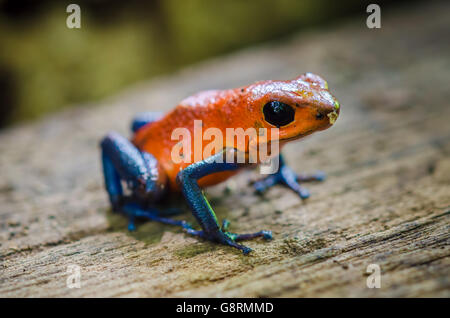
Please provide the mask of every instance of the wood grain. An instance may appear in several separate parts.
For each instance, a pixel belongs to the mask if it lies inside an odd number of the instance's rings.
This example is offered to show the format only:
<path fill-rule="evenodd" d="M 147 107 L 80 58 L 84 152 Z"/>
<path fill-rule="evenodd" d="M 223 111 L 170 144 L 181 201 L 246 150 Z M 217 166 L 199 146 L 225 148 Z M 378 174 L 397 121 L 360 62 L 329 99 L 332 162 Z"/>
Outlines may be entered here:
<path fill-rule="evenodd" d="M 0 132 L 0 297 L 144 297 L 203 297 L 207 296 L 274 297 L 323 297 L 327 296 L 372 297 L 450 297 L 450 114 L 448 20 L 449 3 L 440 2 L 383 11 L 381 30 L 370 30 L 365 27 L 365 17 L 314 31 L 304 32 L 278 43 L 259 46 L 209 61 L 138 86 L 97 105 L 90 104 L 51 116 L 39 122 L 19 126 Z M 172 227 L 151 223 L 140 224 L 136 233 L 127 233 L 125 218 L 111 213 L 103 187 L 98 142 L 109 129 L 128 135 L 129 120 L 138 111 L 169 109 L 184 97 L 203 89 L 234 87 L 259 79 L 290 78 L 307 70 L 328 78 L 331 90 L 340 99 L 342 111 L 335 127 L 286 147 L 286 159 L 297 172 L 319 169 L 326 171 L 329 177 L 326 182 L 308 185 L 312 195 L 306 203 L 282 187 L 274 187 L 263 197 L 255 196 L 247 181 L 259 178 L 256 171 L 244 172 L 226 183 L 208 189 L 207 193 L 220 219 L 228 217 L 233 231 L 244 232 L 256 229 L 273 229 L 275 239 L 271 242 L 255 241 L 247 242 L 255 251 L 247 257 L 232 249 L 191 238 Z M 70 289 L 66 287 L 67 265 L 79 265 L 81 269 L 81 289 Z M 378 264 L 381 269 L 381 289 L 369 289 L 366 285 L 368 264 Z M 192 219 L 189 213 L 181 217 Z"/>

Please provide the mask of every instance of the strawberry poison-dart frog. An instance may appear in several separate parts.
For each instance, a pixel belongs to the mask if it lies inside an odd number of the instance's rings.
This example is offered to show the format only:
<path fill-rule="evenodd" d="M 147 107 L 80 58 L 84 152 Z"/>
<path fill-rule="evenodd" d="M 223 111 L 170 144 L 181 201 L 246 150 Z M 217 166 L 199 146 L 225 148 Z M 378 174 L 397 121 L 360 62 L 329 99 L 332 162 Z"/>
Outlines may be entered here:
<path fill-rule="evenodd" d="M 339 116 L 340 104 L 329 92 L 327 82 L 317 75 L 307 73 L 291 80 L 268 80 L 233 89 L 204 91 L 187 98 L 167 114 L 155 113 L 144 113 L 137 116 L 132 123 L 133 137 L 129 140 L 114 132 L 109 133 L 101 142 L 102 160 L 106 189 L 114 211 L 124 213 L 129 219 L 129 230 L 135 230 L 135 218 L 142 218 L 182 227 L 187 234 L 234 247 L 246 254 L 252 250 L 237 242 L 258 237 L 271 240 L 273 234 L 266 230 L 247 234 L 236 234 L 228 230 L 229 222 L 225 220 L 220 225 L 211 206 L 201 188 L 222 182 L 235 174 L 243 168 L 260 164 L 262 160 L 250 161 L 250 149 L 260 149 L 265 144 L 266 148 L 278 141 L 278 149 L 288 142 L 331 127 Z M 278 169 L 253 185 L 259 194 L 278 183 L 289 188 L 304 199 L 310 195 L 300 184 L 304 182 L 324 179 L 324 174 L 299 175 L 286 165 L 279 151 L 268 151 L 268 158 L 278 158 Z M 187 222 L 169 218 L 167 213 L 156 209 L 155 205 L 170 193 L 182 193 L 201 229 L 195 229 Z M 236 142 L 235 136 L 230 138 L 226 131 L 230 129 L 245 131 L 253 127 L 258 133 L 257 137 L 245 136 L 244 142 Z M 198 142 L 194 136 L 199 128 L 204 132 L 213 130 L 217 142 L 208 152 L 206 148 L 210 143 L 203 140 L 213 138 L 205 136 Z M 190 136 L 182 142 L 173 135 L 177 128 Z M 126 195 L 122 183 L 128 188 Z"/>

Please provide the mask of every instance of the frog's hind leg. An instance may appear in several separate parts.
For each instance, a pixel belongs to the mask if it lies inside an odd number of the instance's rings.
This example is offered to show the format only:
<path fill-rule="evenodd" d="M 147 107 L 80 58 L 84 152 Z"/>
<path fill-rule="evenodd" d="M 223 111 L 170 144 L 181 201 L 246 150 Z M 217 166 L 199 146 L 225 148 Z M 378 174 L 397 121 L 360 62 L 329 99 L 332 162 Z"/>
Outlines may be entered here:
<path fill-rule="evenodd" d="M 326 176 L 325 173 L 319 171 L 314 174 L 306 175 L 308 174 L 296 174 L 290 167 L 286 165 L 282 156 L 280 154 L 279 159 L 280 164 L 278 172 L 272 174 L 261 180 L 256 181 L 253 185 L 257 193 L 262 193 L 271 187 L 277 184 L 281 184 L 289 188 L 298 194 L 302 199 L 306 199 L 310 196 L 309 191 L 299 184 L 304 182 L 321 181 L 325 180 Z"/>
<path fill-rule="evenodd" d="M 136 132 L 137 131 L 144 126 L 159 119 L 163 116 L 163 112 L 142 112 L 144 113 L 137 114 L 134 118 L 132 122 L 131 127 L 132 132 Z"/>
<path fill-rule="evenodd" d="M 160 216 L 161 214 L 159 210 L 148 208 L 143 208 L 136 204 L 130 203 L 126 203 L 122 208 L 125 213 L 129 216 L 129 220 L 128 229 L 131 231 L 135 230 L 135 218 L 144 218 L 152 221 L 156 221 L 165 224 L 180 226 L 186 229 L 191 229 L 191 225 L 187 222 L 182 220 L 175 220 L 165 217 Z"/>
<path fill-rule="evenodd" d="M 143 203 L 145 199 L 150 198 L 156 201 L 163 195 L 165 184 L 165 176 L 160 175 L 157 160 L 150 154 L 139 150 L 128 140 L 117 133 L 113 132 L 107 135 L 101 142 L 103 168 L 106 188 L 109 198 L 114 210 L 125 213 L 129 218 L 129 230 L 135 230 L 135 218 L 143 218 L 168 224 L 176 225 L 184 227 L 188 227 L 187 222 L 169 219 L 161 216 L 162 213 L 155 209 L 150 209 Z M 125 197 L 123 191 L 121 180 L 124 180 L 132 192 L 131 196 Z"/>

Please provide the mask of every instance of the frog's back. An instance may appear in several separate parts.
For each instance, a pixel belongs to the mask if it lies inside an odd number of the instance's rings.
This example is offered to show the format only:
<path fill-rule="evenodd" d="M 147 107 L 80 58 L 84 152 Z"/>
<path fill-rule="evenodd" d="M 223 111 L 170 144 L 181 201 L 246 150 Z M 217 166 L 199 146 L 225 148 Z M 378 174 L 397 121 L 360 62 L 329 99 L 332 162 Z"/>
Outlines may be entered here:
<path fill-rule="evenodd" d="M 212 90 L 198 93 L 185 99 L 174 109 L 158 120 L 143 127 L 136 132 L 132 141 L 141 150 L 151 153 L 158 161 L 162 166 L 168 177 L 171 189 L 178 190 L 176 179 L 178 172 L 196 161 L 192 150 L 190 158 L 179 162 L 174 162 L 172 155 L 172 151 L 176 145 L 180 143 L 180 136 L 176 136 L 172 141 L 172 134 L 178 128 L 182 128 L 185 132 L 188 131 L 191 139 L 190 145 L 194 146 L 194 120 L 200 120 L 203 133 L 208 128 L 219 128 L 225 137 L 226 127 L 233 127 L 232 123 L 234 114 L 229 104 L 235 94 L 234 90 Z M 219 183 L 237 173 L 239 171 L 231 171 L 229 172 L 222 172 L 213 174 L 199 180 L 199 185 L 203 187 Z M 203 147 L 209 142 L 203 142 L 201 152 L 203 155 Z"/>

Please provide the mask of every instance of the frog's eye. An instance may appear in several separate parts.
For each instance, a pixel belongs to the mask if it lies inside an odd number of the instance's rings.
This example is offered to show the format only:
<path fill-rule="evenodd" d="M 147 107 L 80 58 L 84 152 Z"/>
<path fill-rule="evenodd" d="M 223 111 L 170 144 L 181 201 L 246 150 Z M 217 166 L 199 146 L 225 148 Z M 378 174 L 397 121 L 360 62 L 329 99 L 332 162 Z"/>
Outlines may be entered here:
<path fill-rule="evenodd" d="M 284 126 L 294 121 L 295 114 L 295 110 L 290 106 L 284 103 L 277 101 L 272 101 L 264 105 L 263 110 L 265 120 L 269 123 L 277 127 Z"/>

